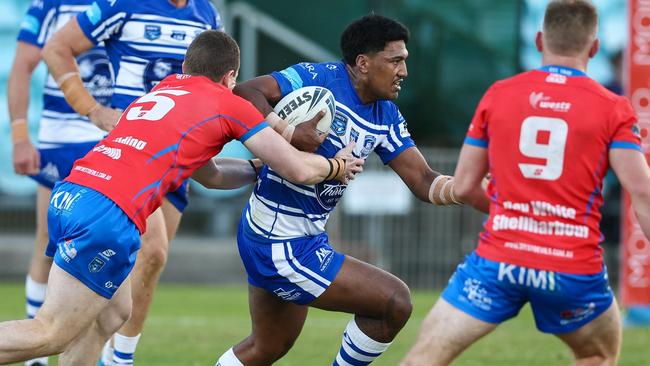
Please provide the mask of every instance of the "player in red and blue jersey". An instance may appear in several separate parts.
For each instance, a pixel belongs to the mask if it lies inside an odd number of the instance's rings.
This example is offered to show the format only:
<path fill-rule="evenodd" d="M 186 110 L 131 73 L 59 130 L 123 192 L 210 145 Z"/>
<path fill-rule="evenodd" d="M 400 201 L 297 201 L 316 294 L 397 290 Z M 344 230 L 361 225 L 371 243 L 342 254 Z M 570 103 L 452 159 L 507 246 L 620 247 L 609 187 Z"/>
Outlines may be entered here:
<path fill-rule="evenodd" d="M 468 131 L 456 170 L 454 192 L 462 201 L 480 206 L 489 205 L 489 216 L 480 235 L 478 246 L 457 269 L 437 303 L 424 321 L 419 339 L 402 365 L 446 365 L 470 345 L 505 321 L 516 316 L 525 303 L 530 302 L 538 330 L 557 336 L 571 348 L 578 364 L 615 365 L 618 357 L 621 339 L 621 327 L 618 307 L 608 283 L 601 247 L 600 208 L 603 202 L 601 192 L 603 178 L 610 165 L 631 195 L 640 222 L 647 237 L 650 233 L 650 171 L 641 150 L 639 132 L 635 115 L 628 100 L 610 92 L 586 75 L 587 63 L 598 50 L 596 8 L 587 0 L 557 0 L 549 3 L 545 14 L 543 32 L 538 33 L 536 41 L 544 66 L 495 83 L 482 98 Z M 486 196 L 481 188 L 481 180 L 488 171 L 491 176 Z"/>
<path fill-rule="evenodd" d="M 353 144 L 331 159 L 298 151 L 270 128 L 260 113 L 248 102 L 232 93 L 239 66 L 239 48 L 233 39 L 220 31 L 205 31 L 190 44 L 183 66 L 184 73 L 168 76 L 149 93 L 138 99 L 125 110 L 117 126 L 83 158 L 75 162 L 71 174 L 54 188 L 48 212 L 49 243 L 47 251 L 55 257 L 50 274 L 46 300 L 34 319 L 0 323 L 0 364 L 62 352 L 60 363 L 66 365 L 86 365 L 94 363 L 104 342 L 129 318 L 131 306 L 130 274 L 140 245 L 140 235 L 146 231 L 146 218 L 162 204 L 163 196 L 192 175 L 210 187 L 231 188 L 255 181 L 256 173 L 246 161 L 229 159 L 225 164 L 211 160 L 228 141 L 241 140 L 251 152 L 298 184 L 310 184 L 333 179 L 346 182 L 361 170 L 362 160 L 351 157 Z"/>

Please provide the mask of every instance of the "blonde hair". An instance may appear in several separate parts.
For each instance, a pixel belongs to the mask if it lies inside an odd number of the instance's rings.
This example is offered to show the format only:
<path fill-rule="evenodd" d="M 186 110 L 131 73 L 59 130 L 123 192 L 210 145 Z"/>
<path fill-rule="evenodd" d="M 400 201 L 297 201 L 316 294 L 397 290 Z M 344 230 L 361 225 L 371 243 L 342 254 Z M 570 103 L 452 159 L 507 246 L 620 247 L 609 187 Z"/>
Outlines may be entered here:
<path fill-rule="evenodd" d="M 598 25 L 598 15 L 595 6 L 588 0 L 553 0 L 547 6 L 544 18 L 543 30 L 545 45 L 552 53 L 564 56 L 575 56 L 589 47 L 596 34 Z"/>

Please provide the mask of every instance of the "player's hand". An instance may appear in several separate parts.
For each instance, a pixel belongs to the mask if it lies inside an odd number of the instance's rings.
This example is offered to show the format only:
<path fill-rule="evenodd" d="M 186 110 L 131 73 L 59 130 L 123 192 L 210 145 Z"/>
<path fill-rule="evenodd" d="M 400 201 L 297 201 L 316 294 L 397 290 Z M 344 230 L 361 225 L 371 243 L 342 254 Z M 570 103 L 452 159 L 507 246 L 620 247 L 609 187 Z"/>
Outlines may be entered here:
<path fill-rule="evenodd" d="M 109 108 L 104 106 L 100 106 L 94 109 L 88 116 L 92 123 L 101 129 L 110 132 L 115 126 L 118 122 L 121 115 L 121 111 L 117 109 Z"/>
<path fill-rule="evenodd" d="M 346 163 L 345 169 L 345 173 L 340 181 L 344 184 L 348 184 L 348 182 L 354 179 L 356 174 L 363 171 L 363 165 L 366 161 L 364 159 L 360 159 L 353 156 L 352 151 L 355 146 L 355 142 L 351 142 L 351 143 L 337 153 L 336 156 L 344 159 Z"/>
<path fill-rule="evenodd" d="M 13 167 L 16 174 L 23 175 L 35 175 L 39 173 L 40 169 L 40 154 L 34 147 L 30 141 L 28 139 L 16 142 L 13 146 Z"/>
<path fill-rule="evenodd" d="M 291 139 L 291 144 L 299 150 L 309 152 L 315 152 L 325 139 L 328 134 L 319 132 L 316 128 L 318 123 L 325 115 L 325 110 L 321 110 L 313 118 L 306 122 L 299 124 L 296 126 Z"/>

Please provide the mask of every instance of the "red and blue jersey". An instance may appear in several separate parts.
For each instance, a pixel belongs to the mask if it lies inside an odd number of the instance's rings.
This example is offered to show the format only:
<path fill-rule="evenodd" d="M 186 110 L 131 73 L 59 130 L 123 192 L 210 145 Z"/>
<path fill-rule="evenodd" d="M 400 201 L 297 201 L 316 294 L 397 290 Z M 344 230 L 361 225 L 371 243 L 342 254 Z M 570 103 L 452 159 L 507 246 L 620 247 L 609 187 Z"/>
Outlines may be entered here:
<path fill-rule="evenodd" d="M 165 194 L 178 188 L 185 179 L 219 153 L 225 144 L 235 138 L 242 142 L 269 125 L 251 103 L 235 95 L 227 88 L 204 77 L 175 74 L 167 77 L 149 93 L 135 100 L 123 113 L 117 126 L 84 157 L 76 162 L 70 175 L 65 180 L 99 191 L 112 200 L 133 220 L 141 232 L 145 231 L 147 217 L 159 207 Z"/>
<path fill-rule="evenodd" d="M 487 148 L 491 180 L 487 190 L 491 201 L 489 217 L 480 236 L 477 252 L 483 258 L 539 269 L 578 274 L 594 274 L 602 271 L 601 233 L 599 228 L 603 178 L 609 168 L 608 153 L 610 149 L 622 148 L 641 151 L 639 131 L 634 112 L 628 100 L 610 92 L 578 70 L 556 66 L 547 66 L 541 69 L 526 72 L 498 82 L 491 86 L 480 102 L 466 136 L 465 144 Z"/>

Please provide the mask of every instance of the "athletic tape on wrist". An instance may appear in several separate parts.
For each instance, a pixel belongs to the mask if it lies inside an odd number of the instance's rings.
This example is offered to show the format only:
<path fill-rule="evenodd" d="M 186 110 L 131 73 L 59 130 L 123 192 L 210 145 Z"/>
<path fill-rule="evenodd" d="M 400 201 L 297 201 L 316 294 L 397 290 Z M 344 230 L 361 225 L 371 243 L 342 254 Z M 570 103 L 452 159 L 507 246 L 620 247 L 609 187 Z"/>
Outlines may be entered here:
<path fill-rule="evenodd" d="M 461 202 L 457 200 L 453 192 L 453 177 L 445 175 L 438 175 L 433 181 L 429 189 L 428 197 L 430 202 L 436 205 L 448 205 L 461 204 Z"/>
<path fill-rule="evenodd" d="M 15 143 L 29 139 L 27 120 L 24 118 L 20 118 L 12 121 L 11 124 L 11 135 L 12 143 Z"/>
<path fill-rule="evenodd" d="M 60 88 L 64 95 L 66 101 L 78 114 L 86 116 L 99 107 L 99 103 L 94 98 L 86 89 L 78 73 L 68 73 L 63 75 L 60 79 L 65 78 L 60 84 Z"/>

